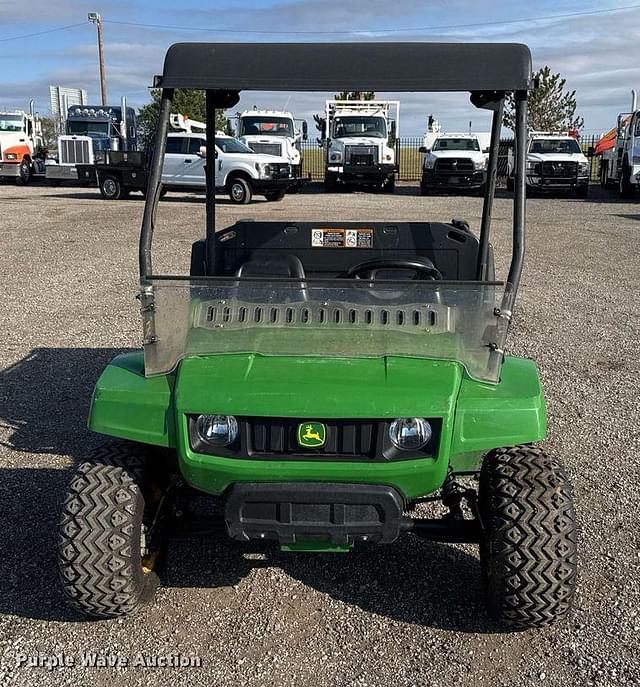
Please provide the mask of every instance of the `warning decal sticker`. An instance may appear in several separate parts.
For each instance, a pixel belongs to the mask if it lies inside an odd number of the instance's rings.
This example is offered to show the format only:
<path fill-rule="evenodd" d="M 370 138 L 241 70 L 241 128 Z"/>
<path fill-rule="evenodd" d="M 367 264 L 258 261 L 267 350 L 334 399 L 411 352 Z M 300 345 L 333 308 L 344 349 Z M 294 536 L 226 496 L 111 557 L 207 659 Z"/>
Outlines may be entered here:
<path fill-rule="evenodd" d="M 311 243 L 312 247 L 334 248 L 373 248 L 373 229 L 369 228 L 355 229 L 331 228 L 314 228 L 311 232 Z"/>

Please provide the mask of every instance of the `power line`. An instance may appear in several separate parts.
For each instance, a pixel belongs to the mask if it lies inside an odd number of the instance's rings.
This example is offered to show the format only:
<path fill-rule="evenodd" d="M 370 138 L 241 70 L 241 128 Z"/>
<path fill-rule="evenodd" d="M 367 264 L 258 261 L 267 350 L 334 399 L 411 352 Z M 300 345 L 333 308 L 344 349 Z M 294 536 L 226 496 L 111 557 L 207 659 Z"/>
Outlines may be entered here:
<path fill-rule="evenodd" d="M 29 38 L 36 37 L 55 32 L 62 31 L 81 26 L 85 26 L 87 23 L 86 21 L 82 22 L 59 27 L 49 29 L 37 32 L 4 38 L 0 38 L 0 42 L 6 42 L 15 40 L 19 40 Z"/>
<path fill-rule="evenodd" d="M 478 22 L 465 24 L 436 25 L 432 26 L 385 29 L 361 29 L 338 31 L 281 31 L 221 28 L 207 28 L 171 25 L 142 23 L 112 20 L 103 20 L 107 23 L 119 25 L 162 30 L 175 30 L 201 32 L 243 34 L 284 35 L 356 35 L 428 32 L 456 29 L 460 29 L 509 25 L 530 22 L 552 20 L 609 14 L 631 10 L 640 9 L 640 4 L 635 4 L 613 8 L 524 18 L 486 22 Z"/>

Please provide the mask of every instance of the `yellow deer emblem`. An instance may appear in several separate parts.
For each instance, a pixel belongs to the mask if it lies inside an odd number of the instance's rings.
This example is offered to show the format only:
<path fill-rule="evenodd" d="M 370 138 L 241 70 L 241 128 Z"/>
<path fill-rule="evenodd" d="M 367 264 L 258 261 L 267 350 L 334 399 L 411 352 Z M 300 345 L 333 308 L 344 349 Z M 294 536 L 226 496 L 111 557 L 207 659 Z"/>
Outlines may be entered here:
<path fill-rule="evenodd" d="M 299 445 L 304 448 L 317 448 L 324 445 L 326 438 L 326 429 L 324 424 L 317 422 L 306 422 L 299 425 L 298 426 L 297 436 Z"/>
<path fill-rule="evenodd" d="M 308 440 L 322 441 L 319 432 L 313 432 L 313 428 L 312 425 L 307 425 L 305 433 L 302 436 L 303 439 Z"/>

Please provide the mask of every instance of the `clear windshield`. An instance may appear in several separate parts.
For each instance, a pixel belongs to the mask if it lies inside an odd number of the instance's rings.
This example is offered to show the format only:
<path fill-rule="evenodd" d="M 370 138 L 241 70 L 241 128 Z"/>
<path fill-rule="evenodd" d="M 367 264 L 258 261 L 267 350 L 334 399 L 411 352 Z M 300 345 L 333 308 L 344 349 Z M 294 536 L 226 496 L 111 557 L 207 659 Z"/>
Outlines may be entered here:
<path fill-rule="evenodd" d="M 240 119 L 240 127 L 241 135 L 264 135 L 275 136 L 294 137 L 294 127 L 293 122 L 290 118 L 282 117 L 252 116 L 247 116 Z"/>
<path fill-rule="evenodd" d="M 332 135 L 334 138 L 355 137 L 363 136 L 377 138 L 387 138 L 386 121 L 383 117 L 369 116 L 354 116 L 344 117 L 336 116 L 333 121 L 333 126 Z"/>
<path fill-rule="evenodd" d="M 229 137 L 216 137 L 216 145 L 223 153 L 249 153 L 254 154 L 254 151 L 243 143 L 236 139 Z"/>
<path fill-rule="evenodd" d="M 68 133 L 72 135 L 82 135 L 94 137 L 108 137 L 110 134 L 110 122 L 86 121 L 67 121 L 67 127 Z"/>
<path fill-rule="evenodd" d="M 433 151 L 479 151 L 480 149 L 477 139 L 457 138 L 441 138 L 436 140 L 433 146 Z"/>
<path fill-rule="evenodd" d="M 581 149 L 577 141 L 571 137 L 566 139 L 534 139 L 531 143 L 529 152 L 537 154 L 572 154 L 581 153 Z"/>
<path fill-rule="evenodd" d="M 396 356 L 453 360 L 461 363 L 472 378 L 497 383 L 507 323 L 495 315 L 503 294 L 503 286 L 478 283 L 439 283 L 434 281 L 372 282 L 356 280 L 333 280 L 329 282 L 266 281 L 262 279 L 233 279 L 182 280 L 155 278 L 142 297 L 145 347 L 145 373 L 150 376 L 168 373 L 184 356 L 241 353 L 350 357 L 369 357 Z"/>
<path fill-rule="evenodd" d="M 23 131 L 23 119 L 22 115 L 18 115 L 0 114 L 0 131 L 9 132 L 19 132 Z"/>

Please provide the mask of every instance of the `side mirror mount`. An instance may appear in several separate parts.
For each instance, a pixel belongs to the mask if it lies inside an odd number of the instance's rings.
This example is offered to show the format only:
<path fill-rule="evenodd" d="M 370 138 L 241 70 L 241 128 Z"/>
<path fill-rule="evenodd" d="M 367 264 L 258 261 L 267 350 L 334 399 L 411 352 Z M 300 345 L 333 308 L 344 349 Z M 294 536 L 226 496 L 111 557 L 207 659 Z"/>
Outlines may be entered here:
<path fill-rule="evenodd" d="M 420 146 L 418 150 L 419 153 L 425 154 L 429 152 L 429 150 L 424 146 Z"/>
<path fill-rule="evenodd" d="M 489 154 L 490 153 L 490 149 L 491 148 L 488 147 L 484 148 L 482 152 L 485 154 Z"/>
<path fill-rule="evenodd" d="M 198 156 L 202 158 L 206 158 L 206 146 L 201 146 L 199 147 Z"/>

